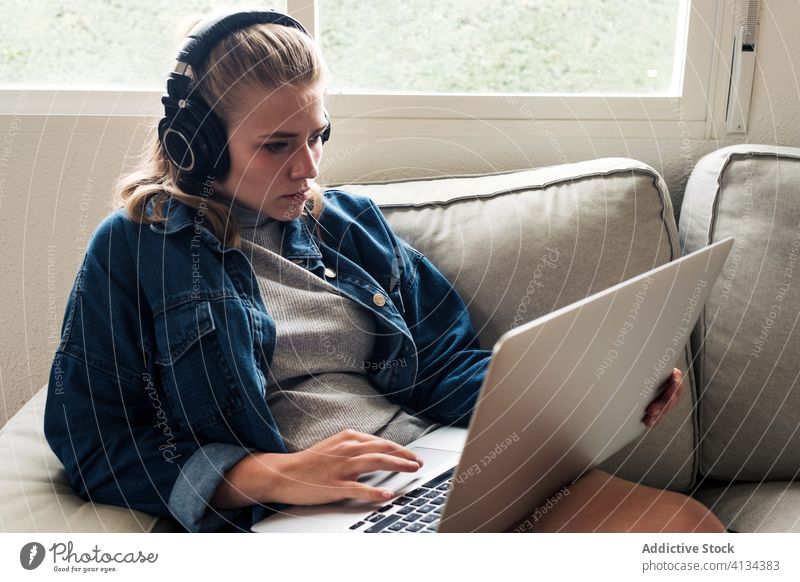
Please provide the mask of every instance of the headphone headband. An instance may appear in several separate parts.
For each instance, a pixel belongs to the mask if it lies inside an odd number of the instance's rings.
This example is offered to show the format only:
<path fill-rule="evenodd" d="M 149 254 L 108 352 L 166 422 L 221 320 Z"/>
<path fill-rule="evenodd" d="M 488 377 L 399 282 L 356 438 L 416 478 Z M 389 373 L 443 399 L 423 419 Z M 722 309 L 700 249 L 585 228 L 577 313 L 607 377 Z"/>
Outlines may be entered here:
<path fill-rule="evenodd" d="M 188 64 L 195 67 L 206 59 L 211 49 L 223 38 L 242 28 L 255 24 L 268 23 L 273 23 L 296 28 L 308 35 L 307 30 L 296 20 L 285 14 L 274 11 L 242 11 L 222 15 L 215 18 L 201 21 L 190 31 L 180 48 L 176 57 L 177 61 Z"/>

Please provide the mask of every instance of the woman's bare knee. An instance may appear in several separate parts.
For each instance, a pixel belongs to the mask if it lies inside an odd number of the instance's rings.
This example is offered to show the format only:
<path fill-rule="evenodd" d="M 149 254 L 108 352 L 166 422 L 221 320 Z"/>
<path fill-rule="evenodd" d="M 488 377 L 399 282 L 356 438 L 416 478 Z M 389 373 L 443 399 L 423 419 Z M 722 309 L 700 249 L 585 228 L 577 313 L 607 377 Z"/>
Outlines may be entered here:
<path fill-rule="evenodd" d="M 727 531 L 723 523 L 705 506 L 698 501 L 685 495 L 675 494 L 677 496 L 674 503 L 676 507 L 672 517 L 666 524 L 664 531 L 699 533 L 719 533 Z"/>
<path fill-rule="evenodd" d="M 570 496 L 556 506 L 535 526 L 534 531 L 549 532 L 562 531 L 585 532 L 597 531 L 616 532 L 723 532 L 726 528 L 707 508 L 697 501 L 680 493 L 661 490 L 621 479 L 599 470 L 592 470 L 570 486 Z"/>

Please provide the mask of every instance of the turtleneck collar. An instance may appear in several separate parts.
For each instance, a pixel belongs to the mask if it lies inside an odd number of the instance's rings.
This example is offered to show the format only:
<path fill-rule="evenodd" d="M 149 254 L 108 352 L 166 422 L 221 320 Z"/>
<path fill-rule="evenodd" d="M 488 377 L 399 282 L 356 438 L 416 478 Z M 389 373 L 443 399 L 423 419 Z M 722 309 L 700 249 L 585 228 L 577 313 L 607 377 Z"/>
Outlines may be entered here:
<path fill-rule="evenodd" d="M 267 215 L 251 209 L 238 203 L 234 200 L 231 204 L 231 211 L 234 215 L 242 228 L 254 228 L 262 226 L 275 220 Z"/>

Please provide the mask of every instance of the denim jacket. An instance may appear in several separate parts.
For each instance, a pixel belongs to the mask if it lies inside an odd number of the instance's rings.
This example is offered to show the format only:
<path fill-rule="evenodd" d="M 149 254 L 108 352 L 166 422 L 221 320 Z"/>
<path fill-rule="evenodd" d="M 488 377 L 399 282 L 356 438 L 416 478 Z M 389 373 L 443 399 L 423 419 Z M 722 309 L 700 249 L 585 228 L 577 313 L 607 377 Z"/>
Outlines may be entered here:
<path fill-rule="evenodd" d="M 286 453 L 286 448 L 265 399 L 266 383 L 275 345 L 275 324 L 259 293 L 256 275 L 243 251 L 225 246 L 204 226 L 205 213 L 171 199 L 165 224 L 142 225 L 131 220 L 121 208 L 104 219 L 92 236 L 68 300 L 59 343 L 51 368 L 44 422 L 47 441 L 64 466 L 73 487 L 83 499 L 134 508 L 155 515 L 173 517 L 190 531 L 243 530 L 284 505 L 263 503 L 235 510 L 216 510 L 209 503 L 225 472 L 251 451 Z M 283 255 L 322 278 L 327 267 L 336 274 L 327 280 L 344 294 L 373 313 L 376 326 L 374 354 L 367 367 L 374 388 L 410 412 L 444 424 L 467 425 L 492 352 L 480 348 L 466 306 L 450 283 L 425 256 L 394 234 L 376 204 L 368 197 L 327 189 L 321 218 L 322 241 L 317 235 L 313 218 L 307 212 L 285 224 Z"/>

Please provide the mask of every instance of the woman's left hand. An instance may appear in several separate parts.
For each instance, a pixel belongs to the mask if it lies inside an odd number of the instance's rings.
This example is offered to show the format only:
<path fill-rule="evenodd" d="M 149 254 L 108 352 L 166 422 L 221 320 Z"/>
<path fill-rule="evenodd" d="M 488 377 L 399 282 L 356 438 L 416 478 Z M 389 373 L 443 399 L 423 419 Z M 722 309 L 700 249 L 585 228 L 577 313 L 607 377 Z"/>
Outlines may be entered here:
<path fill-rule="evenodd" d="M 646 414 L 643 420 L 644 424 L 649 427 L 655 427 L 662 419 L 664 414 L 676 404 L 682 393 L 682 386 L 683 374 L 678 368 L 674 368 L 672 374 L 661 386 L 659 396 L 647 406 Z"/>

